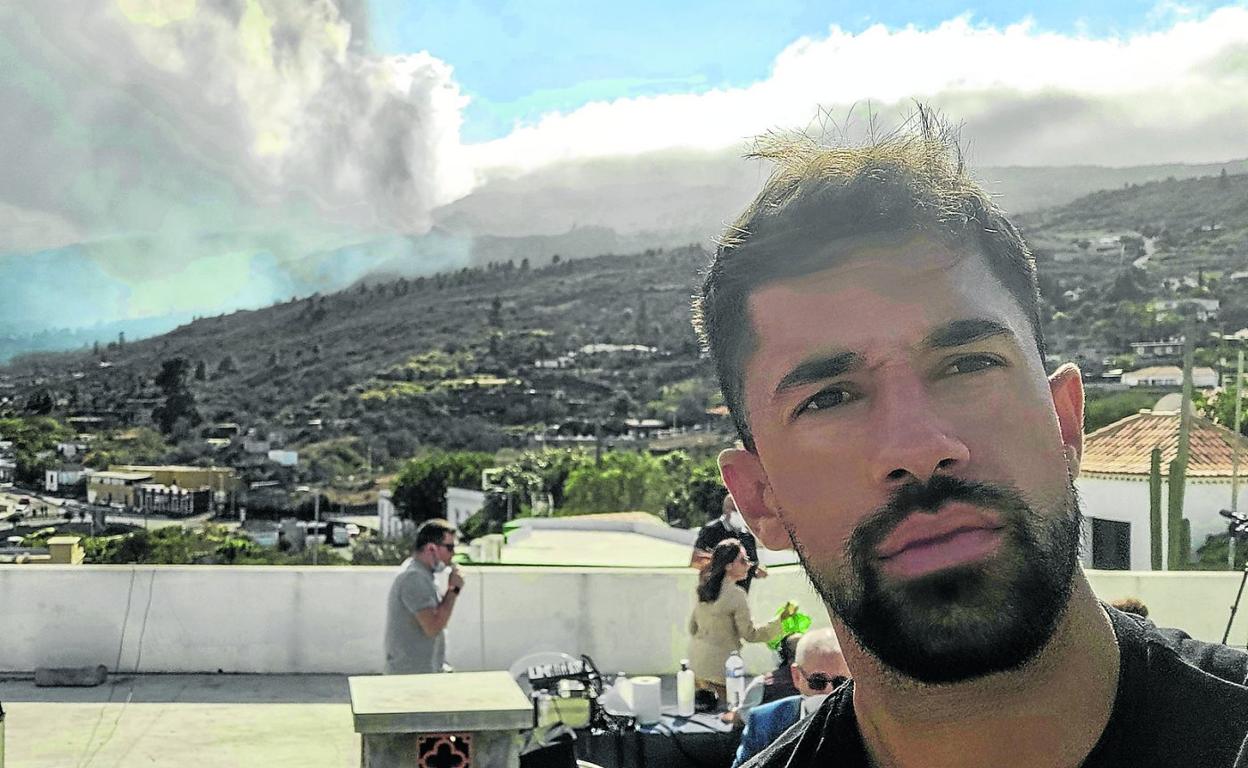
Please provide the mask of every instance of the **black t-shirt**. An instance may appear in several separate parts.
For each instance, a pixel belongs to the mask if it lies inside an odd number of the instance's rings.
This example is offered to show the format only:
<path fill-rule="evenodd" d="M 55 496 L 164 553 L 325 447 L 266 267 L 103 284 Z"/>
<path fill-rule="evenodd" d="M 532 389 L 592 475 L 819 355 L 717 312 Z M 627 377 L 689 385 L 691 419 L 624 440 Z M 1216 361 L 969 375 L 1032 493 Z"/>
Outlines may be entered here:
<path fill-rule="evenodd" d="M 738 539 L 744 548 L 748 557 L 752 562 L 757 563 L 757 547 L 755 538 L 748 529 L 734 530 L 726 525 L 723 519 L 719 518 L 703 526 L 700 530 L 694 545 L 695 549 L 710 552 L 721 542 L 728 539 Z M 748 592 L 755 570 L 752 566 L 748 576 L 737 584 Z"/>
<path fill-rule="evenodd" d="M 1248 669 L 1248 654 L 1218 645 L 1193 640 L 1180 630 L 1159 630 L 1149 621 L 1106 607 L 1119 642 L 1121 665 L 1118 687 L 1111 716 L 1102 735 L 1081 766 L 1087 768 L 1248 768 L 1248 688 L 1241 684 Z M 792 727 L 773 744 L 746 764 L 746 768 L 801 768 L 826 765 L 841 768 L 866 768 L 870 766 L 853 711 L 852 681 L 835 691 L 817 712 Z"/>

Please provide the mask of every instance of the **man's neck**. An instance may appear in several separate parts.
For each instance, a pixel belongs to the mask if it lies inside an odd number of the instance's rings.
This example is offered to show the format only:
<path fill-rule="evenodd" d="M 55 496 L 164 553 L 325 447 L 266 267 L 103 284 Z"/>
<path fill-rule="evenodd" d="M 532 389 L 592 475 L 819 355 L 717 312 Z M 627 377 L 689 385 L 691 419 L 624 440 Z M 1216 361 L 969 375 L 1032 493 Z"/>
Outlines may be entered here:
<path fill-rule="evenodd" d="M 422 552 L 412 556 L 414 561 L 423 565 L 426 570 L 433 571 L 435 566 L 434 557 L 427 553 Z"/>
<path fill-rule="evenodd" d="M 1120 659 L 1113 627 L 1079 570 L 1068 607 L 1051 641 L 1024 668 L 958 684 L 935 686 L 921 684 L 883 668 L 852 641 L 843 645 L 854 676 L 854 711 L 871 763 L 880 768 L 960 768 L 970 766 L 1008 765 L 1023 768 L 1072 768 L 1080 765 L 1096 743 L 1111 715 L 1118 683 Z"/>

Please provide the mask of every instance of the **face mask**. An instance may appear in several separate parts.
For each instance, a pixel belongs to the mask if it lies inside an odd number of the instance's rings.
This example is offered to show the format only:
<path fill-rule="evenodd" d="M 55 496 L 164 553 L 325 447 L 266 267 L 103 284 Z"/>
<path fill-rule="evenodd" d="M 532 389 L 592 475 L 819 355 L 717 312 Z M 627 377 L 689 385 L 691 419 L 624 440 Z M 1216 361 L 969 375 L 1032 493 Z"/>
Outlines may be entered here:
<path fill-rule="evenodd" d="M 727 520 L 727 524 L 731 529 L 739 531 L 743 529 L 745 525 L 744 519 L 739 511 L 733 511 L 729 516 Z"/>
<path fill-rule="evenodd" d="M 819 708 L 830 694 L 829 692 L 812 695 L 802 695 L 802 700 L 801 707 L 803 715 L 812 713 Z"/>
<path fill-rule="evenodd" d="M 438 574 L 448 569 L 448 566 L 444 562 L 440 561 L 436 561 L 433 567 L 433 573 Z"/>

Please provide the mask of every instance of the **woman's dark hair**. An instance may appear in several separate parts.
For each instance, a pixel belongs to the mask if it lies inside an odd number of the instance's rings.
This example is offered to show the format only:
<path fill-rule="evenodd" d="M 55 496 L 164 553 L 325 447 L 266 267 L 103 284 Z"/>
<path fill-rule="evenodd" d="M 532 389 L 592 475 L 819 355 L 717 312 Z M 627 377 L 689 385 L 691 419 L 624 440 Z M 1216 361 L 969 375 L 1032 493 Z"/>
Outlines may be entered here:
<path fill-rule="evenodd" d="M 727 567 L 734 562 L 743 550 L 739 539 L 731 538 L 722 541 L 713 548 L 711 560 L 701 575 L 697 593 L 700 602 L 714 602 L 720 595 Z"/>
<path fill-rule="evenodd" d="M 799 632 L 795 632 L 785 635 L 782 639 L 778 650 L 780 658 L 780 662 L 782 666 L 788 666 L 795 663 L 797 642 L 801 639 L 803 633 Z"/>

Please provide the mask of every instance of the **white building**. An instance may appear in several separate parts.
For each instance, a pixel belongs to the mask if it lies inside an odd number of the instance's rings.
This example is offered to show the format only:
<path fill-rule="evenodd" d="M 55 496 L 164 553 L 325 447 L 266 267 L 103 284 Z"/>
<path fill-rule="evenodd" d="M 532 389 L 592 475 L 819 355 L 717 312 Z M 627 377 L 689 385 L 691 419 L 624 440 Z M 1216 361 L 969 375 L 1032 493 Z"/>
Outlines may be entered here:
<path fill-rule="evenodd" d="M 46 491 L 55 493 L 81 482 L 85 476 L 85 469 L 79 465 L 63 465 L 58 467 L 45 470 L 44 486 Z"/>
<path fill-rule="evenodd" d="M 1131 351 L 1139 358 L 1176 357 L 1183 355 L 1184 338 L 1172 338 L 1164 341 L 1142 341 L 1130 343 Z"/>
<path fill-rule="evenodd" d="M 1167 488 L 1165 480 L 1170 461 L 1177 455 L 1180 413 L 1145 410 L 1086 435 L 1079 477 L 1076 482 L 1084 515 L 1084 565 L 1090 568 L 1151 570 L 1150 490 L 1148 485 L 1153 447 L 1162 449 L 1162 549 L 1165 553 Z M 1238 441 L 1241 464 L 1248 465 L 1248 440 L 1199 416 L 1191 417 L 1190 452 L 1184 494 L 1184 515 L 1190 524 L 1192 549 L 1199 548 L 1210 534 L 1226 533 L 1227 522 L 1218 511 L 1230 508 L 1233 448 Z M 1248 511 L 1247 483 L 1239 483 L 1239 509 Z"/>
<path fill-rule="evenodd" d="M 1121 380 L 1123 384 L 1129 387 L 1141 386 L 1150 387 L 1161 387 L 1165 386 L 1178 387 L 1183 385 L 1183 373 L 1181 368 L 1177 366 L 1152 366 L 1124 373 Z M 1210 367 L 1192 367 L 1193 387 L 1200 389 L 1205 389 L 1217 387 L 1219 382 L 1216 372 Z"/>
<path fill-rule="evenodd" d="M 282 466 L 296 466 L 298 463 L 298 452 L 290 450 L 272 449 L 267 452 L 268 459 Z"/>
<path fill-rule="evenodd" d="M 464 522 L 485 507 L 486 496 L 484 491 L 464 488 L 448 487 L 445 494 L 446 508 L 446 519 L 457 529 L 462 526 Z"/>
<path fill-rule="evenodd" d="M 1220 301 L 1216 299 L 1192 298 L 1184 298 L 1173 300 L 1163 300 L 1154 302 L 1153 307 L 1156 319 L 1161 320 L 1166 314 L 1182 314 L 1185 307 L 1199 321 L 1205 321 L 1217 318 L 1220 310 Z"/>

